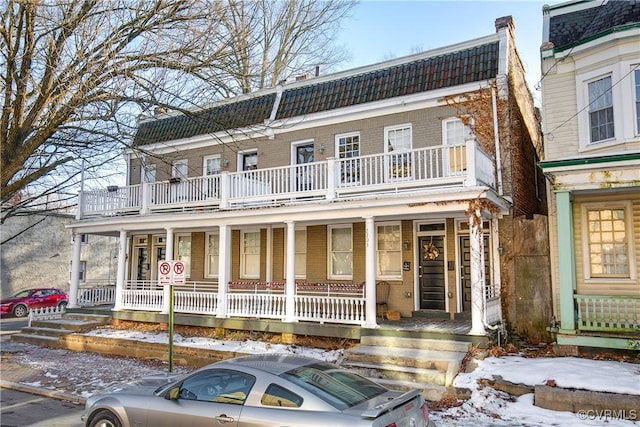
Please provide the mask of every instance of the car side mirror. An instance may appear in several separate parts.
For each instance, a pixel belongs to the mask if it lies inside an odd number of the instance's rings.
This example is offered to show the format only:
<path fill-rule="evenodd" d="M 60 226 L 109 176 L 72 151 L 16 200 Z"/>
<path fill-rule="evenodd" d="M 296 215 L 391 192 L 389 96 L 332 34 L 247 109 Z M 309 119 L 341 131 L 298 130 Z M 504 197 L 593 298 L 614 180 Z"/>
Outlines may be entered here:
<path fill-rule="evenodd" d="M 165 399 L 170 400 L 177 400 L 179 396 L 180 391 L 180 387 L 178 386 L 171 388 L 165 395 Z"/>

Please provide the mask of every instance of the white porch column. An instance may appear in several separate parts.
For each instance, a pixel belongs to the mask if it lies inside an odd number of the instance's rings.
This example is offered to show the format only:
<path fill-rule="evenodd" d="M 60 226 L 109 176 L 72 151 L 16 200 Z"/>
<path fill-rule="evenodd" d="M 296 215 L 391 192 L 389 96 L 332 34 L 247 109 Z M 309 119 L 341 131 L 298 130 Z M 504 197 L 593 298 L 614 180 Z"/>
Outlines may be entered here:
<path fill-rule="evenodd" d="M 73 245 L 72 250 L 71 274 L 70 283 L 68 308 L 74 308 L 78 307 L 77 299 L 78 300 L 79 279 L 81 255 L 81 234 L 74 230 L 73 229 L 72 234 Z"/>
<path fill-rule="evenodd" d="M 231 277 L 230 275 L 231 267 L 231 228 L 227 225 L 219 226 L 219 244 L 218 289 L 218 304 L 216 317 L 223 318 L 227 318 L 227 299 L 228 283 Z"/>
<path fill-rule="evenodd" d="M 472 326 L 469 335 L 485 335 L 485 331 L 483 319 L 484 317 L 484 282 L 483 280 L 484 272 L 482 242 L 483 241 L 482 220 L 479 207 L 474 212 L 469 215 L 470 251 L 471 300 L 471 308 Z"/>
<path fill-rule="evenodd" d="M 375 280 L 376 276 L 375 255 L 375 225 L 373 216 L 364 217 L 365 221 L 365 307 L 366 307 L 364 327 L 369 328 L 374 328 L 378 327 L 376 320 L 376 285 Z"/>
<path fill-rule="evenodd" d="M 126 276 L 126 265 L 128 236 L 126 230 L 120 230 L 119 241 L 118 258 L 116 282 L 115 301 L 113 311 L 122 310 L 123 300 L 123 291 L 125 286 Z"/>
<path fill-rule="evenodd" d="M 165 260 L 169 261 L 173 260 L 173 254 L 174 240 L 173 229 L 169 227 L 166 228 L 166 247 Z M 169 314 L 170 292 L 170 285 L 165 285 L 163 289 L 163 307 L 161 313 L 164 314 Z"/>
<path fill-rule="evenodd" d="M 267 283 L 272 282 L 273 276 L 273 250 L 272 246 L 273 236 L 273 229 L 272 225 L 267 225 L 266 230 L 266 276 L 265 278 Z"/>
<path fill-rule="evenodd" d="M 284 322 L 296 322 L 295 311 L 295 293 L 296 289 L 295 282 L 295 221 L 286 221 L 287 230 L 286 233 L 286 273 L 285 296 L 285 315 Z"/>

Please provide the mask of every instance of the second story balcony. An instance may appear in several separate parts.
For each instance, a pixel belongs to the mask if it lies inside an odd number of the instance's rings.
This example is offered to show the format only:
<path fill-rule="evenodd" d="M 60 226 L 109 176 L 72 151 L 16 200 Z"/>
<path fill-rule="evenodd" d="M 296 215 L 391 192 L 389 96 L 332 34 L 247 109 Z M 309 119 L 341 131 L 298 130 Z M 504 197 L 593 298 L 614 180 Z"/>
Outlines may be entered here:
<path fill-rule="evenodd" d="M 313 203 L 371 197 L 382 197 L 386 194 L 427 191 L 439 187 L 460 187 L 487 186 L 495 189 L 495 160 L 481 149 L 477 142 L 470 140 L 464 144 L 431 147 L 402 152 L 394 152 L 348 158 L 331 158 L 324 161 L 236 172 L 224 172 L 220 174 L 152 182 L 122 187 L 109 187 L 105 190 L 85 191 L 79 197 L 82 218 L 99 216 L 132 215 L 207 209 L 229 210 L 304 203 Z"/>

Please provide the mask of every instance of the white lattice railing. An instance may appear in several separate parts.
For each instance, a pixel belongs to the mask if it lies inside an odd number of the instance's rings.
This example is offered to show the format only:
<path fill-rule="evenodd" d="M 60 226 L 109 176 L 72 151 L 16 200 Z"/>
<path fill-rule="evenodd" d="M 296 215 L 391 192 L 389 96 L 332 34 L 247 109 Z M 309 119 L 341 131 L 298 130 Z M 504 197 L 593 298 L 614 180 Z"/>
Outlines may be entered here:
<path fill-rule="evenodd" d="M 291 296 L 294 301 L 296 319 L 324 323 L 364 324 L 365 320 L 365 297 L 363 284 L 311 284 L 301 283 L 296 285 L 296 294 Z M 226 295 L 226 316 L 271 319 L 284 319 L 286 315 L 286 305 L 287 297 L 284 292 L 284 283 L 243 282 L 232 282 Z M 216 315 L 219 310 L 219 304 L 217 284 L 197 282 L 174 287 L 174 312 Z M 141 282 L 131 281 L 122 292 L 122 308 L 136 310 L 160 311 L 164 309 L 165 292 L 161 286 L 150 282 Z"/>
<path fill-rule="evenodd" d="M 577 308 L 577 326 L 578 330 L 593 331 L 626 332 L 632 332 L 637 331 L 640 326 L 640 297 L 632 296 L 613 296 L 591 295 L 575 295 L 575 300 Z"/>
<path fill-rule="evenodd" d="M 98 280 L 94 281 L 88 281 L 80 286 L 78 290 L 77 302 L 78 306 L 83 307 L 111 304 L 115 303 L 115 296 L 116 292 L 115 284 L 111 284 L 109 280 Z"/>
<path fill-rule="evenodd" d="M 38 321 L 56 319 L 60 319 L 66 311 L 66 307 L 62 305 L 58 306 L 48 307 L 34 308 L 29 310 L 28 321 L 28 327 L 31 327 L 32 321 Z"/>
<path fill-rule="evenodd" d="M 286 202 L 305 203 L 315 200 L 337 200 L 365 195 L 378 195 L 401 192 L 418 192 L 438 186 L 471 186 L 482 185 L 495 186 L 495 160 L 483 151 L 476 142 L 470 141 L 463 145 L 444 145 L 420 148 L 404 152 L 397 151 L 347 158 L 333 158 L 322 161 L 298 165 L 291 165 L 237 172 L 224 172 L 214 175 L 176 179 L 146 183 L 107 190 L 86 191 L 81 194 L 81 215 L 102 215 L 145 214 L 151 212 L 197 210 L 208 208 L 240 209 Z"/>

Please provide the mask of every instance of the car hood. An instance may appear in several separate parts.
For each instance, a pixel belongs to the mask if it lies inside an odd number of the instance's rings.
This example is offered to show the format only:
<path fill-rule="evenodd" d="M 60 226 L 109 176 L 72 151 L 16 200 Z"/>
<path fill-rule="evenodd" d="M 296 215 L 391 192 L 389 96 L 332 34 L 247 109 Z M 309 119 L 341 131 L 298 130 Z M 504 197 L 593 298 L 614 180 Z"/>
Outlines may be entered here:
<path fill-rule="evenodd" d="M 115 385 L 101 392 L 100 395 L 111 394 L 115 393 L 120 394 L 148 395 L 151 394 L 160 387 L 166 386 L 180 379 L 185 374 L 165 373 L 159 373 L 139 378 L 135 380 L 120 384 Z"/>

